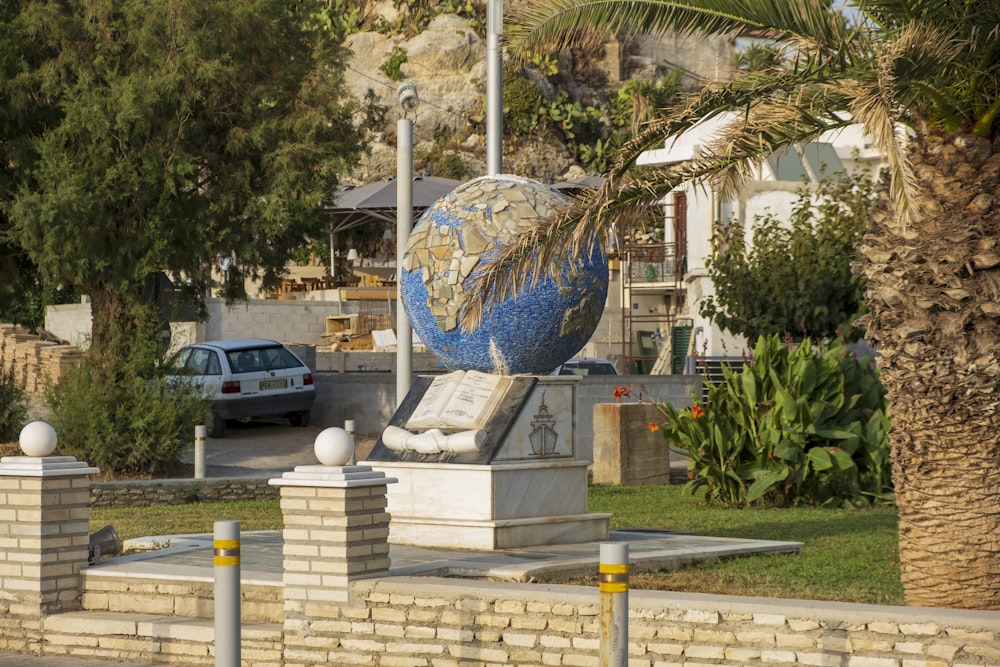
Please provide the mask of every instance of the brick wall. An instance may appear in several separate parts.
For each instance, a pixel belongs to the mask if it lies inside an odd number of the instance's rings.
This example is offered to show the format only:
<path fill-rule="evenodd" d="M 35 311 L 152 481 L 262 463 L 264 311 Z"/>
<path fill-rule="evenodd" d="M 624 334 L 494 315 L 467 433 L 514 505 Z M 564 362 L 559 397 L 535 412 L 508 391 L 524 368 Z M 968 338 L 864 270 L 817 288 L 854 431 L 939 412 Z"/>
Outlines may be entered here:
<path fill-rule="evenodd" d="M 289 646 L 279 618 L 259 618 L 268 605 L 253 605 L 257 618 L 243 626 L 244 659 L 250 659 L 248 651 L 265 664 L 299 667 L 326 665 L 369 665 L 383 667 L 437 667 L 523 665 L 598 666 L 600 594 L 593 588 L 424 577 L 389 577 L 353 582 L 349 603 L 309 603 L 306 617 L 296 623 L 297 640 Z M 967 667 L 1000 664 L 1000 612 L 892 607 L 815 601 L 733 597 L 632 590 L 629 594 L 629 667 L 706 667 L 710 665 L 807 665 L 853 667 Z M 182 614 L 159 603 L 151 583 L 121 581 L 134 589 L 118 591 L 110 581 L 88 598 L 87 609 L 105 609 L 50 616 L 44 622 L 49 639 L 43 652 L 192 665 L 212 665 L 211 601 L 206 590 L 199 595 L 201 621 L 192 617 L 193 608 Z M 114 614 L 115 604 L 103 605 L 103 598 L 129 601 L 129 612 Z M 271 605 L 273 613 L 280 615 L 280 605 Z M 170 615 L 186 616 L 171 623 Z"/>
<path fill-rule="evenodd" d="M 771 600 L 643 591 L 630 591 L 629 667 L 772 664 L 843 665 L 850 667 L 919 667 L 1000 664 L 1000 613 L 890 607 L 793 600 Z M 342 664 L 339 659 L 352 655 L 352 664 L 449 666 L 469 661 L 490 665 L 596 665 L 599 646 L 599 595 L 595 589 L 415 578 L 388 578 L 355 584 L 353 589 L 364 606 L 331 609 L 333 619 L 315 619 L 316 626 L 333 629 L 322 652 L 330 664 Z M 322 663 L 286 661 L 286 667 Z"/>

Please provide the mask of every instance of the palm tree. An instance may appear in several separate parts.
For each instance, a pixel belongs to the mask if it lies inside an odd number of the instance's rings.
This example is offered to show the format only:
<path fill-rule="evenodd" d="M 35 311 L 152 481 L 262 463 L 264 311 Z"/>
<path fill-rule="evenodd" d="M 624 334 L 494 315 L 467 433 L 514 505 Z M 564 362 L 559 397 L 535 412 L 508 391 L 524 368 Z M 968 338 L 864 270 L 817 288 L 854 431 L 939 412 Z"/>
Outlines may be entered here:
<path fill-rule="evenodd" d="M 605 243 L 611 225 L 691 179 L 704 179 L 726 199 L 735 195 L 761 157 L 788 146 L 813 140 L 824 131 L 859 121 L 887 157 L 888 171 L 863 244 L 858 269 L 867 280 L 867 337 L 875 343 L 892 410 L 894 471 L 900 519 L 900 559 L 907 604 L 1000 609 L 1000 212 L 1000 4 L 993 0 L 857 0 L 853 21 L 830 9 L 829 0 L 526 0 L 507 22 L 506 47 L 515 56 L 562 49 L 594 28 L 619 34 L 664 32 L 767 35 L 791 54 L 787 68 L 752 73 L 731 83 L 706 87 L 680 113 L 663 113 L 621 150 L 603 188 L 509 247 L 474 287 L 486 306 L 531 287 L 516 276 L 537 275 L 596 243 Z M 726 133 L 692 162 L 651 170 L 634 167 L 638 154 L 725 112 L 733 119 Z M 465 326 L 474 326 L 479 313 L 466 313 Z"/>

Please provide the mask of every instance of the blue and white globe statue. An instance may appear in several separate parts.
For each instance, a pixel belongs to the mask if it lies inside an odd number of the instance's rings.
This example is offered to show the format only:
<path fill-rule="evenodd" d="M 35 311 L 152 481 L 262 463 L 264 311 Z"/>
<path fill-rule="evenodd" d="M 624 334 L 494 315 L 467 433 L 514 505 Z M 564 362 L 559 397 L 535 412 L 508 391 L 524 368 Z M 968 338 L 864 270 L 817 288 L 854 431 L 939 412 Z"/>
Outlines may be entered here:
<path fill-rule="evenodd" d="M 450 370 L 474 370 L 498 374 L 545 374 L 576 354 L 592 335 L 603 313 L 608 286 L 607 257 L 597 248 L 574 264 L 568 259 L 559 282 L 546 277 L 533 288 L 484 312 L 480 325 L 469 333 L 462 330 L 460 318 L 471 279 L 496 256 L 497 251 L 556 211 L 568 209 L 571 201 L 564 195 L 539 182 L 512 175 L 483 176 L 463 184 L 437 202 L 425 212 L 411 234 L 399 278 L 402 302 L 414 331 L 426 347 L 437 355 Z"/>

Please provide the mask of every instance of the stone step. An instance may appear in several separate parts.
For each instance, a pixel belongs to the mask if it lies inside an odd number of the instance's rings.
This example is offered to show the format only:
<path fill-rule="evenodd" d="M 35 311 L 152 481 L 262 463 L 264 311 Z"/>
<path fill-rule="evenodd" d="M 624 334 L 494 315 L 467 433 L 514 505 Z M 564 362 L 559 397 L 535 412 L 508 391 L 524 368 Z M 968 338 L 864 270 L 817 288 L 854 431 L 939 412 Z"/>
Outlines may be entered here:
<path fill-rule="evenodd" d="M 202 577 L 165 577 L 110 575 L 91 569 L 83 572 L 83 587 L 82 604 L 85 611 L 131 614 L 150 614 L 192 619 L 214 619 L 214 579 Z M 244 623 L 284 623 L 283 586 L 279 583 L 249 583 L 245 581 L 241 584 L 241 618 Z"/>
<path fill-rule="evenodd" d="M 206 619 L 179 618 L 166 615 L 81 611 L 46 616 L 44 620 L 47 655 L 57 655 L 64 652 L 77 658 L 96 658 L 129 662 L 152 662 L 190 666 L 214 665 L 215 621 Z M 275 667 L 282 664 L 282 623 L 244 623 L 240 629 L 241 656 L 243 664 L 251 664 L 260 667 Z"/>

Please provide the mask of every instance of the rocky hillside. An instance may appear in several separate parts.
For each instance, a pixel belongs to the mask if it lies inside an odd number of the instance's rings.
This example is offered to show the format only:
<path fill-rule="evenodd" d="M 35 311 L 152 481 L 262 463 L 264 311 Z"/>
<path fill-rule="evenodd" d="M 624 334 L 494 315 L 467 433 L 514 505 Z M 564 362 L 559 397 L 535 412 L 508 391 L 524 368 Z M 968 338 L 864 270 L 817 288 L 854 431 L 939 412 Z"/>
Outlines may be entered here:
<path fill-rule="evenodd" d="M 346 74 L 349 87 L 359 100 L 374 99 L 386 110 L 384 131 L 374 134 L 370 154 L 347 179 L 362 184 L 396 173 L 395 127 L 402 110 L 397 106 L 396 89 L 402 79 L 415 83 L 422 103 L 411 116 L 414 120 L 415 169 L 418 173 L 468 179 L 485 172 L 485 140 L 486 44 L 466 18 L 447 13 L 436 16 L 416 35 L 363 32 L 353 34 L 346 41 L 354 55 Z M 617 44 L 595 44 L 590 53 L 582 57 L 591 60 L 586 69 L 568 61 L 565 53 L 542 64 L 548 77 L 537 71 L 521 72 L 536 83 L 549 103 L 562 91 L 572 100 L 599 107 L 625 78 L 653 80 L 668 68 L 683 72 L 685 87 L 703 86 L 704 80 L 693 72 L 700 71 L 713 78 L 720 57 L 729 61 L 733 46 L 727 41 L 697 40 L 649 40 L 630 43 L 628 50 Z M 502 170 L 549 182 L 582 176 L 586 165 L 561 142 L 539 130 L 506 138 Z M 391 3 L 383 3 L 382 12 L 396 12 Z"/>

